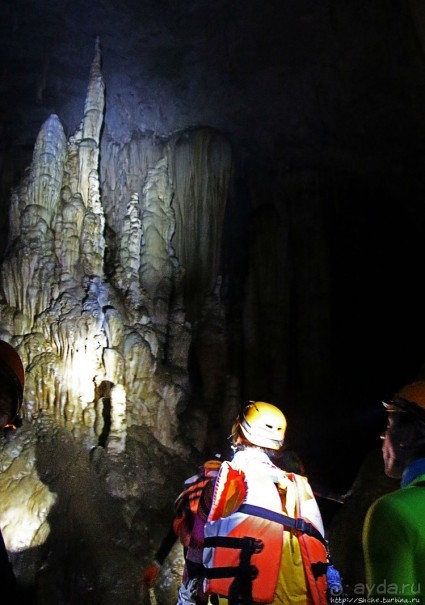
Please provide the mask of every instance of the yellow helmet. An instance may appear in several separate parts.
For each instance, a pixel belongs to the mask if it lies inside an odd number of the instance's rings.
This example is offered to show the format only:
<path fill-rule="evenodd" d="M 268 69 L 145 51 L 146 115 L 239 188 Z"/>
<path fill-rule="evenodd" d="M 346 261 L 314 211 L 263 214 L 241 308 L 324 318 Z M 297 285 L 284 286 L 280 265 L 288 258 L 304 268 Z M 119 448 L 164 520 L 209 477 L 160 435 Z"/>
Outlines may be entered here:
<path fill-rule="evenodd" d="M 283 444 L 287 424 L 284 414 L 274 405 L 264 402 L 259 402 L 249 401 L 240 416 L 239 423 L 241 430 L 243 434 L 249 442 L 255 445 L 269 449 L 277 450 L 281 448 Z"/>

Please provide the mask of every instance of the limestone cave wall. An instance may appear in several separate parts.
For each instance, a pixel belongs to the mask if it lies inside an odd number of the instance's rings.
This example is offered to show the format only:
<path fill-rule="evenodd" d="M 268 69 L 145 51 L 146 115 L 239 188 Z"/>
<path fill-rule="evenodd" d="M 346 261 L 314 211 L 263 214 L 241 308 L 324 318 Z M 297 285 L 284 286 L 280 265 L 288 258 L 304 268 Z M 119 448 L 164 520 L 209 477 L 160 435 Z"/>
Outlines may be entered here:
<path fill-rule="evenodd" d="M 18 349 L 26 369 L 25 403 L 22 412 L 23 426 L 0 442 L 2 507 L 0 525 L 21 585 L 41 603 L 95 602 L 104 604 L 141 602 L 143 591 L 136 579 L 169 526 L 173 502 L 187 473 L 191 474 L 210 443 L 206 444 L 210 406 L 223 400 L 228 382 L 233 384 L 233 398 L 225 396 L 230 409 L 221 420 L 228 423 L 239 395 L 226 366 L 225 310 L 221 298 L 221 260 L 222 226 L 232 178 L 232 152 L 226 137 L 209 128 L 190 129 L 165 139 L 143 135 L 121 145 L 110 140 L 102 143 L 102 169 L 100 165 L 101 137 L 105 106 L 105 87 L 101 71 L 100 47 L 97 42 L 81 124 L 75 133 L 67 138 L 58 115 L 51 115 L 42 126 L 35 144 L 32 163 L 11 196 L 9 240 L 1 270 L 0 334 Z M 172 599 L 181 568 L 181 552 L 177 545 L 174 566 L 164 572 L 158 599 Z M 188 356 L 204 379 L 195 401 L 191 387 Z M 221 424 L 215 420 L 213 428 L 219 438 Z"/>

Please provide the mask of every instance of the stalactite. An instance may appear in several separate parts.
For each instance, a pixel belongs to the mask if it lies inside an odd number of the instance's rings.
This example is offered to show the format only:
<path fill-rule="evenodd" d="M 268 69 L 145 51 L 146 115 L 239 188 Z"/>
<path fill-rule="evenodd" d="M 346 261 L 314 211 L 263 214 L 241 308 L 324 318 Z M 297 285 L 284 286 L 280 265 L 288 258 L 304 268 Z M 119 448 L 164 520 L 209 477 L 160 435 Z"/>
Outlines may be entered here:
<path fill-rule="evenodd" d="M 175 195 L 173 202 L 176 218 L 176 229 L 173 241 L 177 257 L 185 270 L 185 303 L 190 320 L 200 316 L 205 298 L 213 289 L 221 269 L 222 227 L 232 171 L 232 157 L 230 145 L 223 136 L 210 129 L 198 129 L 191 132 L 184 133 L 176 140 L 173 162 L 173 176 Z"/>
<path fill-rule="evenodd" d="M 168 320 L 168 313 L 173 283 L 174 272 L 176 264 L 173 250 L 170 243 L 175 228 L 174 212 L 171 207 L 172 193 L 168 172 L 168 164 L 164 157 L 157 164 L 154 169 L 149 171 L 146 183 L 143 191 L 144 203 L 144 209 L 142 215 L 142 225 L 143 237 L 140 262 L 140 276 L 141 284 L 148 294 L 152 305 L 151 315 L 164 340 L 166 335 Z"/>
<path fill-rule="evenodd" d="M 132 195 L 137 195 L 140 201 L 142 197 L 142 193 L 148 173 L 164 155 L 164 142 L 148 136 L 134 135 L 132 139 L 126 144 L 111 143 L 107 145 L 102 144 L 102 162 L 101 169 L 102 191 L 102 200 L 109 226 L 117 235 L 123 232 L 123 224 L 127 210 L 127 205 Z"/>

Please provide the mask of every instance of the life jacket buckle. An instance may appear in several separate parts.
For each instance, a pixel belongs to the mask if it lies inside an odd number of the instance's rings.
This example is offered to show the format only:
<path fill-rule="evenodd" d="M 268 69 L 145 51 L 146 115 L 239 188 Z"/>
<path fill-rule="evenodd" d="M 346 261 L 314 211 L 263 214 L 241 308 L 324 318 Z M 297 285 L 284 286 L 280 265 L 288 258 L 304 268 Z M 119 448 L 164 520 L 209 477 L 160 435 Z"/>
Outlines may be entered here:
<path fill-rule="evenodd" d="M 264 547 L 264 542 L 260 539 L 254 539 L 253 546 L 253 554 L 257 554 L 263 551 Z"/>
<path fill-rule="evenodd" d="M 312 525 L 304 520 L 303 518 L 299 518 L 295 519 L 295 530 L 310 535 L 312 535 Z"/>

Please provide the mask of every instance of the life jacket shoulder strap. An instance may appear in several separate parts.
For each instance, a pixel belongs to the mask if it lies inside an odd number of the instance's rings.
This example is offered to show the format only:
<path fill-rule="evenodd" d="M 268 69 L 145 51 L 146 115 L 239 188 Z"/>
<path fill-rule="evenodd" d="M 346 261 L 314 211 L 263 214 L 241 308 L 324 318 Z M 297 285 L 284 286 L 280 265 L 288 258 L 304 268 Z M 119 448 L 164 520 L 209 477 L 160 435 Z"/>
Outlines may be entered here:
<path fill-rule="evenodd" d="M 296 519 L 274 511 L 257 506 L 248 504 L 243 504 L 239 507 L 238 511 L 246 514 L 263 518 L 280 524 L 301 533 L 304 533 L 318 540 L 327 548 L 327 543 L 325 539 L 322 535 L 313 525 L 302 518 L 298 518 Z"/>
<path fill-rule="evenodd" d="M 206 537 L 204 541 L 204 547 L 222 547 L 236 549 L 246 550 L 252 553 L 257 553 L 261 552 L 264 546 L 262 540 L 257 539 L 250 537 L 241 537 L 221 536 L 214 536 Z"/>

